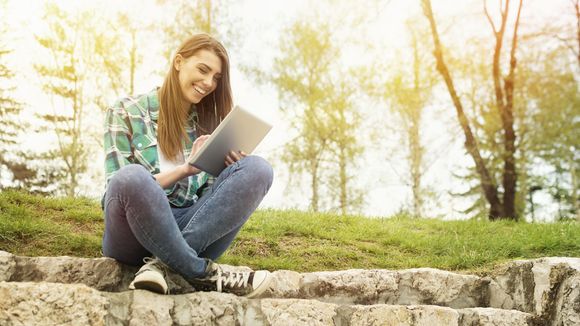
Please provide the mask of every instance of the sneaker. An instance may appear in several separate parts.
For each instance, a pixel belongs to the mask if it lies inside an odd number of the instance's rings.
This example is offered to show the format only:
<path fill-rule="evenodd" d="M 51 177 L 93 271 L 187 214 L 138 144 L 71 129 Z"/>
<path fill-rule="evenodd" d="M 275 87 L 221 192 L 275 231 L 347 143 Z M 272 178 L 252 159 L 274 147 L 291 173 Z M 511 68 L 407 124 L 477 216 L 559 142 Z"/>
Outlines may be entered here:
<path fill-rule="evenodd" d="M 165 266 L 159 259 L 147 257 L 143 260 L 145 264 L 144 264 L 135 275 L 134 279 L 129 286 L 130 290 L 139 289 L 147 290 L 161 294 L 168 294 L 168 286 L 165 280 L 166 270 Z"/>
<path fill-rule="evenodd" d="M 196 290 L 207 291 L 213 291 L 230 293 L 249 298 L 253 298 L 258 296 L 264 292 L 268 287 L 271 279 L 271 275 L 269 271 L 264 270 L 254 271 L 224 271 L 222 266 L 208 259 L 205 277 L 191 280 L 189 283 L 194 286 Z"/>

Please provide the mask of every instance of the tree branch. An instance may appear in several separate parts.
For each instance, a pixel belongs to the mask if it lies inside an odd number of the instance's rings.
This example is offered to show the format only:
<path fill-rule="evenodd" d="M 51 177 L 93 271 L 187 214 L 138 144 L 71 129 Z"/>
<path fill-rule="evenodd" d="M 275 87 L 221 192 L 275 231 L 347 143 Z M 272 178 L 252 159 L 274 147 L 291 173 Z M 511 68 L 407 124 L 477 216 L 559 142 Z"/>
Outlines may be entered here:
<path fill-rule="evenodd" d="M 577 57 L 579 66 L 580 64 L 580 0 L 575 0 L 575 3 L 573 2 L 575 9 L 577 20 L 577 34 L 578 48 Z"/>
<path fill-rule="evenodd" d="M 500 218 L 503 214 L 501 204 L 498 196 L 497 187 L 491 175 L 488 170 L 479 150 L 477 141 L 473 133 L 464 111 L 463 106 L 456 91 L 453 81 L 443 57 L 441 44 L 437 30 L 437 27 L 432 9 L 430 0 L 423 0 L 421 2 L 424 14 L 428 20 L 430 25 L 435 48 L 434 54 L 437 64 L 437 69 L 443 78 L 456 110 L 457 116 L 465 136 L 465 147 L 473 159 L 477 170 L 486 199 L 490 205 L 490 210 L 489 214 L 491 219 Z"/>
<path fill-rule="evenodd" d="M 494 35 L 498 34 L 497 33 L 497 30 L 495 25 L 488 11 L 487 6 L 487 0 L 484 0 L 483 5 L 484 3 L 484 12 L 488 21 L 490 24 L 492 28 Z"/>

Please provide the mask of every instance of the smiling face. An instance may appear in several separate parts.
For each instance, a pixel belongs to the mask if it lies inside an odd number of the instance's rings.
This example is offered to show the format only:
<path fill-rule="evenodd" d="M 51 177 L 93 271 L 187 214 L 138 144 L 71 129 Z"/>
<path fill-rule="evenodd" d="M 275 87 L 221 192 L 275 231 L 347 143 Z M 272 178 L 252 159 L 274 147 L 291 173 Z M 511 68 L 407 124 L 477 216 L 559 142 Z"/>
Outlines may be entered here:
<path fill-rule="evenodd" d="M 178 73 L 178 77 L 181 90 L 183 97 L 183 105 L 188 107 L 192 104 L 196 104 L 216 89 L 221 77 L 222 69 L 222 64 L 220 58 L 214 52 L 203 49 L 198 51 L 190 57 L 185 58 L 178 54 L 173 64 Z"/>

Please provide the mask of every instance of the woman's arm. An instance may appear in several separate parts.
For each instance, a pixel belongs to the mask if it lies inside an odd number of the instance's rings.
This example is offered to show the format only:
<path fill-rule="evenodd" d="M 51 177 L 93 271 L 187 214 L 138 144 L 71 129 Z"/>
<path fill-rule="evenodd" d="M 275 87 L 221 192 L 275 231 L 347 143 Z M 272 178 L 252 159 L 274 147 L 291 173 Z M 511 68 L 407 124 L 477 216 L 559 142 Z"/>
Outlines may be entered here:
<path fill-rule="evenodd" d="M 200 173 L 202 171 L 197 168 L 193 166 L 188 163 L 189 158 L 184 164 L 180 165 L 174 169 L 166 171 L 153 175 L 162 188 L 168 188 L 181 179 L 193 175 Z M 192 150 L 190 156 L 191 157 L 195 155 L 209 137 L 209 135 L 204 135 L 197 138 L 194 142 L 192 146 Z"/>
<path fill-rule="evenodd" d="M 126 111 L 124 109 L 120 103 L 118 107 L 111 107 L 107 109 L 105 119 L 104 145 L 105 157 L 105 168 L 106 184 L 120 168 L 131 163 L 129 157 L 132 155 L 131 150 L 131 133 Z"/>
<path fill-rule="evenodd" d="M 190 174 L 186 165 L 190 164 L 183 164 L 171 170 L 162 172 L 154 175 L 155 178 L 162 188 L 165 189 L 170 187 L 179 180 L 197 173 L 191 173 Z M 198 172 L 199 174 L 199 169 Z"/>

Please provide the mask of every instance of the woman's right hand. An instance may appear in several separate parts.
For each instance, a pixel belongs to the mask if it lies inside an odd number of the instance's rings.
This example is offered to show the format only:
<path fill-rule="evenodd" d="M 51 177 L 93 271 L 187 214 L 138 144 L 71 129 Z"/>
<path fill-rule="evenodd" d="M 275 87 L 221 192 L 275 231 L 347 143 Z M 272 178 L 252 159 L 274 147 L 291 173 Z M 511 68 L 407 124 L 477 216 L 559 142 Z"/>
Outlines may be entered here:
<path fill-rule="evenodd" d="M 197 174 L 201 172 L 201 170 L 193 166 L 188 163 L 191 158 L 195 155 L 207 140 L 210 136 L 211 135 L 203 135 L 199 137 L 197 137 L 192 146 L 192 149 L 190 154 L 183 166 L 187 176 Z"/>

